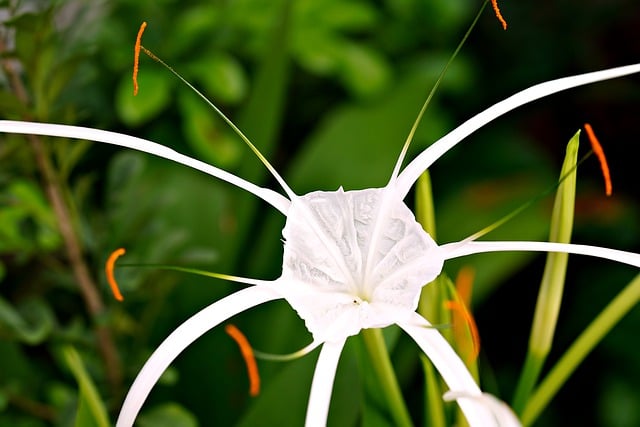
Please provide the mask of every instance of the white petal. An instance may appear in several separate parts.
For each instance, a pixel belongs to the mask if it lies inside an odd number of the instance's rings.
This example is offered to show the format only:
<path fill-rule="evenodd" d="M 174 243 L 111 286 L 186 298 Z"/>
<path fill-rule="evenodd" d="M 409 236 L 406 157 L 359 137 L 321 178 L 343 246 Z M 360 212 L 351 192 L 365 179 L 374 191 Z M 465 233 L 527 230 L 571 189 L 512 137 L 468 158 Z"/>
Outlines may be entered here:
<path fill-rule="evenodd" d="M 235 175 L 203 162 L 179 153 L 165 146 L 146 140 L 123 134 L 90 128 L 64 125 L 0 120 L 0 131 L 9 133 L 32 134 L 88 140 L 121 146 L 148 153 L 171 160 L 208 174 L 228 182 L 253 194 L 267 202 L 286 215 L 290 203 L 288 199 L 273 190 L 259 187 Z"/>
<path fill-rule="evenodd" d="M 521 426 L 521 423 L 511 408 L 503 402 L 492 395 L 487 393 L 483 393 L 479 396 L 475 395 L 469 396 L 464 393 L 461 393 L 453 391 L 449 391 L 442 397 L 448 401 L 455 400 L 459 402 L 462 399 L 471 399 L 479 403 L 490 410 L 492 413 L 498 426 L 503 427 L 517 427 Z"/>
<path fill-rule="evenodd" d="M 554 93 L 575 87 L 599 81 L 611 79 L 634 73 L 640 72 L 640 64 L 631 65 L 548 81 L 528 88 L 494 105 L 473 117 L 437 141 L 426 149 L 411 162 L 407 166 L 400 174 L 396 183 L 398 190 L 404 198 L 412 186 L 421 174 L 441 156 L 469 135 L 496 118 L 520 106 Z"/>
<path fill-rule="evenodd" d="M 166 338 L 154 352 L 142 368 L 130 389 L 122 406 L 116 425 L 118 427 L 132 426 L 138 413 L 151 390 L 161 375 L 178 355 L 188 346 L 203 334 L 227 319 L 241 312 L 265 302 L 280 298 L 279 295 L 262 286 L 254 286 L 239 291 L 206 307 L 183 323 Z"/>
<path fill-rule="evenodd" d="M 410 335 L 427 356 L 436 368 L 449 388 L 457 393 L 462 393 L 466 396 L 479 398 L 477 400 L 467 398 L 458 400 L 461 409 L 471 427 L 486 427 L 497 426 L 493 408 L 485 404 L 481 398 L 483 394 L 470 373 L 460 358 L 438 330 L 432 327 L 426 320 L 415 312 L 410 322 L 398 324 L 406 333 Z"/>
<path fill-rule="evenodd" d="M 344 339 L 338 342 L 326 342 L 323 346 L 315 368 L 309 399 L 305 424 L 306 427 L 325 427 L 327 419 L 331 397 L 334 380 L 340 355 L 347 339 Z"/>
<path fill-rule="evenodd" d="M 517 241 L 465 241 L 442 245 L 446 259 L 450 259 L 477 253 L 511 251 L 522 251 L 555 252 L 585 255 L 607 259 L 631 265 L 640 268 L 640 254 L 595 246 L 565 243 L 545 242 Z"/>

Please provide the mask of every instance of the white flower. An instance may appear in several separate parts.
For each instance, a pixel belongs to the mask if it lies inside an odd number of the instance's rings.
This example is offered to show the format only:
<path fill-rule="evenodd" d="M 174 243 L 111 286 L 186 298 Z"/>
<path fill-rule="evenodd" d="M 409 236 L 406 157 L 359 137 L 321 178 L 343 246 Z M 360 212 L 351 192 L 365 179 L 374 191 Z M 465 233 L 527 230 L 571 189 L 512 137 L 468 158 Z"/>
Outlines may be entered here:
<path fill-rule="evenodd" d="M 347 338 L 366 328 L 380 328 L 396 324 L 412 337 L 433 363 L 450 389 L 445 398 L 457 401 L 471 426 L 518 425 L 518 420 L 506 405 L 481 391 L 458 356 L 439 332 L 415 312 L 421 288 L 440 274 L 444 262 L 449 259 L 476 253 L 496 251 L 545 251 L 574 253 L 606 258 L 640 267 L 640 255 L 592 246 L 542 242 L 486 242 L 466 241 L 437 245 L 416 221 L 413 214 L 402 201 L 420 174 L 442 155 L 471 133 L 497 117 L 519 106 L 556 92 L 580 85 L 640 72 L 639 64 L 545 82 L 529 88 L 491 107 L 467 121 L 424 151 L 399 174 L 402 154 L 388 184 L 383 188 L 352 191 L 314 192 L 301 196 L 295 194 L 275 171 L 271 170 L 288 196 L 256 186 L 236 176 L 152 142 L 125 135 L 93 129 L 60 125 L 6 121 L 0 121 L 0 131 L 37 134 L 91 140 L 127 147 L 166 158 L 202 171 L 249 191 L 272 205 L 287 217 L 283 231 L 284 247 L 282 276 L 273 282 L 227 276 L 231 279 L 252 285 L 208 306 L 178 327 L 156 350 L 143 367 L 128 393 L 117 422 L 118 426 L 131 426 L 144 401 L 161 374 L 186 347 L 207 331 L 236 314 L 268 301 L 284 298 L 305 322 L 317 345 L 323 345 L 313 378 L 306 421 L 307 426 L 325 426 L 338 359 Z"/>

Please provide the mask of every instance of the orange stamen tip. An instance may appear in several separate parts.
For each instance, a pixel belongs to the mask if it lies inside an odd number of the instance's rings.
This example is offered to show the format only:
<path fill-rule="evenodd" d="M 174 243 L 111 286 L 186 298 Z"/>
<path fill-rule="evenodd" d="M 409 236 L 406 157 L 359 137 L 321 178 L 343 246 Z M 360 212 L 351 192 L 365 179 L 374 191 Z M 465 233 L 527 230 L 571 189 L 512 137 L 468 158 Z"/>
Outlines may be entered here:
<path fill-rule="evenodd" d="M 475 270 L 469 266 L 464 266 L 458 273 L 455 283 L 457 297 L 453 300 L 444 301 L 444 308 L 452 311 L 453 317 L 453 327 L 457 342 L 461 343 L 466 341 L 467 331 L 471 338 L 472 347 L 468 354 L 472 360 L 476 360 L 479 354 L 480 348 L 480 337 L 476 322 L 473 316 L 468 308 L 471 303 L 471 295 L 475 274 Z"/>
<path fill-rule="evenodd" d="M 466 324 L 470 334 L 473 347 L 471 356 L 472 360 L 476 360 L 479 354 L 480 348 L 480 337 L 476 322 L 473 316 L 462 301 L 449 300 L 444 302 L 444 307 L 449 310 L 453 311 L 456 314 L 461 317 Z M 454 331 L 456 327 L 454 322 Z"/>
<path fill-rule="evenodd" d="M 612 193 L 612 184 L 610 174 L 610 170 L 606 158 L 604 151 L 591 126 L 588 122 L 584 126 L 593 151 L 597 157 L 600 163 L 601 169 L 605 183 L 605 191 L 607 196 L 610 196 Z"/>
<path fill-rule="evenodd" d="M 144 31 L 148 23 L 143 22 L 140 27 L 138 31 L 134 48 L 134 55 L 133 78 L 133 82 L 134 88 L 133 93 L 136 97 L 139 88 L 137 78 L 139 66 L 139 59 L 141 47 L 141 39 Z"/>
<path fill-rule="evenodd" d="M 492 7 L 496 16 L 498 20 L 502 25 L 503 29 L 506 30 L 507 28 L 507 23 L 501 13 L 497 3 L 497 0 L 491 0 Z"/>
<path fill-rule="evenodd" d="M 260 390 L 260 379 L 256 360 L 252 349 L 245 335 L 233 324 L 226 324 L 225 329 L 226 333 L 233 339 L 235 340 L 239 347 L 246 364 L 249 378 L 250 387 L 249 392 L 250 396 L 254 397 L 258 395 Z"/>
<path fill-rule="evenodd" d="M 116 300 L 123 301 L 124 299 L 120 291 L 114 276 L 114 272 L 115 264 L 116 260 L 126 252 L 124 248 L 119 248 L 111 253 L 106 262 L 105 269 L 106 276 L 112 292 Z"/>

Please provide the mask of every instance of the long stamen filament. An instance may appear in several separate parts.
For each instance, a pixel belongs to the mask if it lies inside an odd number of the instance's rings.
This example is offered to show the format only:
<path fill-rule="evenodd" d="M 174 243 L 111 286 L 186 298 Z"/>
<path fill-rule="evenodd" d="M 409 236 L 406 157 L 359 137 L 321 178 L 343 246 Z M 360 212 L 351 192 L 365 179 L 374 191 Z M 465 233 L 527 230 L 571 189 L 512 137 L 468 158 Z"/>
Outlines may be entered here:
<path fill-rule="evenodd" d="M 297 197 L 297 196 L 266 158 L 262 154 L 257 148 L 239 128 L 212 102 L 201 92 L 190 83 L 179 73 L 148 49 L 140 44 L 140 49 L 149 57 L 163 66 L 194 92 L 199 97 L 209 105 L 218 115 L 242 140 L 254 153 L 276 180 L 291 200 Z"/>
<path fill-rule="evenodd" d="M 268 284 L 272 282 L 254 279 L 219 273 L 211 272 L 204 270 L 187 267 L 175 266 L 156 264 L 137 264 L 131 263 L 129 264 L 121 264 L 121 267 L 141 267 L 175 271 L 210 277 L 240 283 L 258 286 Z"/>
<path fill-rule="evenodd" d="M 287 354 L 275 354 L 261 351 L 253 349 L 254 356 L 258 359 L 272 361 L 282 362 L 295 360 L 308 354 L 314 350 L 322 344 L 322 342 L 315 341 L 301 349 L 291 353 Z"/>
<path fill-rule="evenodd" d="M 422 106 L 415 120 L 404 144 L 391 176 L 390 182 L 393 182 L 397 177 L 409 147 L 414 138 L 415 134 L 430 103 L 441 83 L 450 66 L 464 45 L 478 21 L 488 2 L 485 1 L 461 40 L 456 48 L 441 71 L 435 83 Z"/>
<path fill-rule="evenodd" d="M 575 165 L 559 178 L 559 180 L 547 189 L 531 199 L 525 202 L 514 210 L 495 222 L 487 226 L 475 233 L 462 240 L 463 241 L 472 241 L 480 238 L 503 225 L 540 200 L 550 194 L 556 189 L 571 175 L 576 172 L 577 168 L 591 156 L 595 152 L 591 150 L 582 157 L 580 159 Z"/>

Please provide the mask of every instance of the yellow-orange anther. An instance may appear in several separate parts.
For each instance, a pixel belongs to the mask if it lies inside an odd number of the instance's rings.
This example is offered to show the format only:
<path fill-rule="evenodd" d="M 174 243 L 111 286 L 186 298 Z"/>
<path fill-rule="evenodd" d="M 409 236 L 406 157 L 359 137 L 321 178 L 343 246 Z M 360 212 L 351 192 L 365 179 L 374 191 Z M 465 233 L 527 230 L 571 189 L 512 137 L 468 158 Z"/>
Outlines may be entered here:
<path fill-rule="evenodd" d="M 233 324 L 227 324 L 224 329 L 228 335 L 235 340 L 239 347 L 246 364 L 248 373 L 250 387 L 249 392 L 250 396 L 258 396 L 260 389 L 260 379 L 256 360 L 252 349 L 247 339 L 241 331 Z"/>
<path fill-rule="evenodd" d="M 113 294 L 116 300 L 121 301 L 124 299 L 119 289 L 116 281 L 114 276 L 114 272 L 115 264 L 116 260 L 126 252 L 124 248 L 119 248 L 110 254 L 106 262 L 105 267 L 105 271 L 107 278 L 107 280 L 111 288 Z"/>
<path fill-rule="evenodd" d="M 504 30 L 508 29 L 507 28 L 507 23 L 505 19 L 503 17 L 498 6 L 497 1 L 498 0 L 491 0 L 492 7 L 497 18 L 502 25 Z"/>
<path fill-rule="evenodd" d="M 456 287 L 458 298 L 457 300 L 444 301 L 445 308 L 453 311 L 453 327 L 457 342 L 461 343 L 465 341 L 466 332 L 465 329 L 468 329 L 472 342 L 472 348 L 470 352 L 471 359 L 475 360 L 478 356 L 480 348 L 480 338 L 476 322 L 468 308 L 471 302 L 471 292 L 475 273 L 471 267 L 463 267 L 459 272 L 456 281 Z"/>
<path fill-rule="evenodd" d="M 133 92 L 134 96 L 136 96 L 138 92 L 138 83 L 137 78 L 139 66 L 139 59 L 141 47 L 141 39 L 144 31 L 148 23 L 143 22 L 140 27 L 137 35 L 135 44 L 134 49 L 134 53 L 133 78 L 133 83 L 134 87 Z"/>
<path fill-rule="evenodd" d="M 610 176 L 610 172 L 606 158 L 603 150 L 601 145 L 598 140 L 590 124 L 586 123 L 584 127 L 592 147 L 593 151 L 599 160 L 603 176 L 605 183 L 605 191 L 607 196 L 610 196 L 612 193 L 612 184 Z"/>

